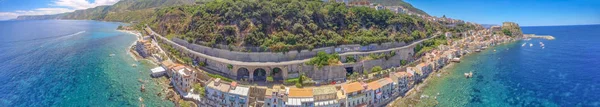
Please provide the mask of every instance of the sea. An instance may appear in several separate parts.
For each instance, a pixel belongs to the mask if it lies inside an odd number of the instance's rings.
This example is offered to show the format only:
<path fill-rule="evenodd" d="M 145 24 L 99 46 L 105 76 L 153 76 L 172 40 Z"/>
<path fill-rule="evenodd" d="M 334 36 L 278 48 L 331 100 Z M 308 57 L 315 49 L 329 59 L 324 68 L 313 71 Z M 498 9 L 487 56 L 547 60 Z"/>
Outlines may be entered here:
<path fill-rule="evenodd" d="M 0 107 L 58 106 L 63 107 L 86 106 L 104 106 L 111 107 L 138 106 L 142 105 L 154 107 L 159 106 L 175 106 L 172 102 L 165 100 L 165 93 L 161 96 L 156 95 L 166 89 L 164 85 L 159 85 L 157 80 L 150 78 L 149 69 L 157 66 L 147 61 L 136 61 L 128 53 L 129 46 L 136 40 L 135 35 L 122 32 L 115 30 L 120 25 L 127 25 L 123 23 L 92 21 L 58 20 L 33 20 L 29 21 L 0 21 Z M 140 89 L 143 83 L 146 89 L 143 93 Z M 136 63 L 137 67 L 131 65 Z"/>
<path fill-rule="evenodd" d="M 555 40 L 536 39 L 526 40 L 522 40 L 489 48 L 479 53 L 475 53 L 462 58 L 461 62 L 447 68 L 442 73 L 430 75 L 434 76 L 429 80 L 420 97 L 420 103 L 416 106 L 461 107 L 535 107 L 539 106 L 548 107 L 600 107 L 600 25 L 578 25 L 576 26 L 555 26 L 533 27 L 522 27 L 523 33 L 527 34 L 548 35 L 555 36 Z M 466 78 L 463 73 L 473 72 L 473 78 Z M 540 47 L 542 42 L 545 47 Z"/>

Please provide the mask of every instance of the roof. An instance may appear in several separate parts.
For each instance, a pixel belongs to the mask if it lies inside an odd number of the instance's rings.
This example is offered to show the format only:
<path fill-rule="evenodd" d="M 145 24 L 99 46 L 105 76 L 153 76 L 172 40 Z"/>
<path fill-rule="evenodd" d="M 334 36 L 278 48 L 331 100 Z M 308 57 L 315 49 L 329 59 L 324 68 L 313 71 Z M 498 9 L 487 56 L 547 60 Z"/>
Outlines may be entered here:
<path fill-rule="evenodd" d="M 162 61 L 161 64 L 166 67 L 169 67 L 174 65 L 174 63 L 170 60 L 165 60 L 167 61 Z"/>
<path fill-rule="evenodd" d="M 221 91 L 222 92 L 229 92 L 230 86 L 230 85 L 222 83 L 217 83 L 217 81 L 211 81 L 207 86 L 210 88 Z"/>
<path fill-rule="evenodd" d="M 358 82 L 355 82 L 351 83 L 342 85 L 342 89 L 346 92 L 344 93 L 351 93 L 363 90 L 364 89 L 362 85 L 362 83 Z"/>
<path fill-rule="evenodd" d="M 407 72 L 397 72 L 393 74 L 397 77 L 404 77 L 405 76 L 412 77 L 413 75 Z"/>
<path fill-rule="evenodd" d="M 373 82 L 369 82 L 367 88 L 369 90 L 374 90 L 378 89 L 382 87 L 382 85 L 381 85 L 376 81 L 371 81 Z"/>
<path fill-rule="evenodd" d="M 377 81 L 379 84 L 383 86 L 388 85 L 394 82 L 393 81 L 391 78 L 387 77 L 382 79 L 381 79 Z"/>
<path fill-rule="evenodd" d="M 245 87 L 236 87 L 235 89 L 229 90 L 229 93 L 242 96 L 248 96 L 249 88 Z"/>
<path fill-rule="evenodd" d="M 319 95 L 332 94 L 336 94 L 337 91 L 335 87 L 333 86 L 322 86 L 314 88 L 313 87 L 313 91 L 314 95 Z"/>
<path fill-rule="evenodd" d="M 151 69 L 152 73 L 155 73 L 162 72 L 166 71 L 165 68 L 161 67 L 158 67 Z"/>
<path fill-rule="evenodd" d="M 313 93 L 313 89 L 311 88 L 290 88 L 289 87 L 288 92 L 289 97 L 310 97 L 312 98 L 314 94 Z"/>

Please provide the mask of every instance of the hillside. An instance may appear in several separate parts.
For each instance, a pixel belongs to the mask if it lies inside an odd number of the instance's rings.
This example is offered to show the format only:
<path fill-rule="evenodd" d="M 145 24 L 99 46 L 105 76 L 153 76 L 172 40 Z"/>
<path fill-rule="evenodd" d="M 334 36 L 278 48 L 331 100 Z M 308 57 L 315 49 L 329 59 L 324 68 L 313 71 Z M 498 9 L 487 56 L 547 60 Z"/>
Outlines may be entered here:
<path fill-rule="evenodd" d="M 429 16 L 427 13 L 422 10 L 412 6 L 412 5 L 408 3 L 403 0 L 370 0 L 370 2 L 384 5 L 385 6 L 401 6 L 405 8 L 409 11 L 419 14 Z"/>
<path fill-rule="evenodd" d="M 347 7 L 341 3 L 324 3 L 319 0 L 301 1 L 287 1 L 283 0 L 271 1 L 241 1 L 223 0 L 216 2 L 210 2 L 203 5 L 185 6 L 181 6 L 159 9 L 156 14 L 149 23 L 157 32 L 168 37 L 174 37 L 181 38 L 194 43 L 209 46 L 213 46 L 216 44 L 233 46 L 260 47 L 276 52 L 304 49 L 311 49 L 320 47 L 341 45 L 346 44 L 363 44 L 380 43 L 397 41 L 398 42 L 408 42 L 430 36 L 436 31 L 442 28 L 439 24 L 425 21 L 419 17 L 402 14 L 396 14 L 388 10 L 382 10 L 378 11 L 372 8 L 364 7 Z"/>
<path fill-rule="evenodd" d="M 140 21 L 147 17 L 151 17 L 154 13 L 154 9 L 156 8 L 172 6 L 191 4 L 195 4 L 195 0 L 122 0 L 111 6 L 101 6 L 93 8 L 82 10 L 78 10 L 73 12 L 53 15 L 24 16 L 19 16 L 16 20 L 26 20 L 37 19 L 35 20 L 44 19 L 65 19 L 88 20 L 93 20 L 116 21 L 125 21 L 123 22 L 132 21 Z"/>

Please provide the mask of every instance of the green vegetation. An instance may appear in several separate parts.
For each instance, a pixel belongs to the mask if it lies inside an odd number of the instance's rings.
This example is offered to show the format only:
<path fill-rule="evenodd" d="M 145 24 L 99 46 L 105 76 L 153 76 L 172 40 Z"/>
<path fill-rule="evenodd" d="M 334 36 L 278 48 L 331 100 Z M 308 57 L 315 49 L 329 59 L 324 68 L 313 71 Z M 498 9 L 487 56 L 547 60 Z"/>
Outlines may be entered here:
<path fill-rule="evenodd" d="M 404 60 L 400 60 L 400 62 L 401 66 L 405 66 L 404 65 L 408 64 L 408 61 Z"/>
<path fill-rule="evenodd" d="M 322 51 L 319 51 L 316 56 L 310 59 L 306 64 L 311 65 L 312 65 L 316 66 L 320 68 L 327 65 L 338 64 L 339 62 L 339 55 L 336 53 L 332 54 L 328 54 Z"/>
<path fill-rule="evenodd" d="M 215 78 L 219 78 L 224 81 L 231 82 L 233 82 L 233 80 L 226 77 L 224 77 L 220 75 L 216 74 L 206 73 L 209 77 Z"/>
<path fill-rule="evenodd" d="M 427 16 L 429 15 L 425 12 L 419 9 L 414 7 L 410 4 L 405 2 L 402 0 L 369 0 L 373 3 L 382 4 L 380 5 L 389 6 L 401 6 L 405 8 L 409 11 L 414 12 L 418 14 L 427 15 Z"/>
<path fill-rule="evenodd" d="M 352 63 L 356 62 L 356 59 L 352 56 L 346 56 L 346 63 Z"/>
<path fill-rule="evenodd" d="M 432 50 L 438 46 L 441 45 L 446 45 L 448 44 L 445 36 L 441 36 L 441 35 L 435 38 L 424 41 L 423 42 L 423 43 L 417 45 L 414 49 L 415 55 L 421 55 Z"/>
<path fill-rule="evenodd" d="M 396 42 L 408 42 L 427 37 L 427 34 L 441 28 L 439 24 L 431 22 L 425 21 L 419 17 L 402 14 L 396 14 L 388 10 L 382 10 L 378 11 L 372 8 L 364 7 L 348 7 L 342 3 L 324 3 L 319 0 L 304 0 L 302 1 L 290 0 L 257 1 L 253 0 L 219 0 L 217 1 L 204 3 L 203 5 L 190 5 L 162 8 L 157 10 L 154 17 L 150 18 L 149 23 L 154 30 L 164 35 L 174 35 L 185 40 L 190 40 L 194 43 L 210 46 L 217 44 L 227 45 L 261 47 L 269 51 L 278 52 L 285 52 L 293 50 L 310 49 L 321 47 L 342 45 L 343 44 L 360 44 L 365 45 L 373 43 Z M 416 34 L 416 36 L 411 36 L 406 34 Z"/>
<path fill-rule="evenodd" d="M 183 5 L 190 4 L 194 4 L 195 0 L 122 0 L 111 6 L 100 6 L 93 8 L 82 10 L 77 10 L 73 12 L 66 13 L 53 15 L 26 16 L 19 17 L 18 19 L 65 19 L 88 20 L 96 20 L 113 21 L 126 22 L 135 21 L 139 22 L 143 21 L 149 17 L 153 16 L 155 12 L 155 8 L 159 8 L 163 7 Z"/>
<path fill-rule="evenodd" d="M 191 102 L 183 100 L 179 100 L 179 102 L 178 102 L 180 106 L 181 107 L 194 107 L 192 106 L 193 104 Z"/>
<path fill-rule="evenodd" d="M 284 81 L 284 83 L 289 84 L 291 84 L 298 83 L 298 82 L 300 78 L 299 77 L 297 78 L 289 78 Z"/>
<path fill-rule="evenodd" d="M 376 66 L 372 68 L 371 71 L 372 72 L 379 72 L 383 70 L 382 67 L 378 66 Z"/>
<path fill-rule="evenodd" d="M 266 78 L 267 82 L 273 82 L 274 80 L 273 76 L 267 76 Z"/>
<path fill-rule="evenodd" d="M 228 63 L 227 67 L 229 70 L 233 69 L 233 65 L 229 64 Z"/>
<path fill-rule="evenodd" d="M 193 85 L 194 92 L 197 94 L 200 94 L 200 96 L 205 96 L 205 88 L 202 87 L 201 84 L 197 83 Z"/>
<path fill-rule="evenodd" d="M 512 32 L 510 30 L 506 29 L 502 29 L 503 34 L 508 36 L 512 36 Z"/>

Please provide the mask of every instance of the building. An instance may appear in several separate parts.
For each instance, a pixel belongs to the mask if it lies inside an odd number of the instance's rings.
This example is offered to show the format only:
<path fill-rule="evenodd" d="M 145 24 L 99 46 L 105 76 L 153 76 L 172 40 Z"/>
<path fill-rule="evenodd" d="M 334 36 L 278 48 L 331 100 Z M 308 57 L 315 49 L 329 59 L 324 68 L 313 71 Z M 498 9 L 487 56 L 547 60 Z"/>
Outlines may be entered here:
<path fill-rule="evenodd" d="M 311 88 L 286 88 L 288 96 L 287 102 L 285 104 L 290 107 L 313 107 L 314 105 L 314 98 L 313 89 Z"/>
<path fill-rule="evenodd" d="M 193 83 L 195 76 L 196 78 L 196 73 L 193 69 L 186 67 L 182 65 L 177 65 L 171 69 L 172 76 L 171 81 L 177 90 L 182 92 L 179 93 L 186 93 L 190 91 L 191 87 L 191 86 L 194 82 Z"/>
<path fill-rule="evenodd" d="M 367 96 L 369 100 L 369 105 L 373 106 L 377 106 L 379 104 L 383 104 L 381 103 L 386 101 L 385 100 L 390 98 L 392 95 L 393 81 L 389 78 L 383 78 L 376 81 L 371 81 L 373 82 L 368 83 L 367 90 Z"/>
<path fill-rule="evenodd" d="M 230 89 L 230 85 L 229 84 L 221 83 L 220 78 L 218 78 L 213 81 L 210 82 L 206 87 L 206 96 L 205 96 L 207 100 L 206 103 L 208 106 L 215 107 L 229 107 L 227 103 L 226 98 L 228 95 Z"/>
<path fill-rule="evenodd" d="M 151 69 L 151 76 L 157 78 L 155 77 L 159 77 L 165 75 L 167 72 L 165 68 L 158 66 L 160 67 L 158 67 Z"/>
<path fill-rule="evenodd" d="M 227 101 L 229 107 L 248 107 L 248 105 L 249 95 L 248 97 L 249 88 L 245 87 L 239 87 L 236 82 L 234 82 L 230 85 L 230 89 L 229 91 Z"/>
<path fill-rule="evenodd" d="M 135 50 L 141 57 L 145 58 L 149 56 L 150 56 L 149 48 L 151 48 L 151 43 L 145 40 L 141 40 L 137 41 L 135 46 Z"/>
<path fill-rule="evenodd" d="M 269 89 L 267 89 L 265 95 L 264 94 L 265 100 L 265 107 L 285 107 L 288 99 L 288 95 L 284 86 L 273 86 L 273 88 Z"/>
<path fill-rule="evenodd" d="M 315 106 L 322 107 L 340 107 L 340 105 L 337 98 L 337 91 L 336 87 L 332 86 L 322 86 L 314 88 L 313 87 L 313 92 L 314 96 Z"/>
<path fill-rule="evenodd" d="M 264 107 L 262 106 L 268 107 L 272 107 L 270 106 L 266 106 L 265 103 L 267 101 L 266 97 L 266 93 L 268 89 L 269 88 L 263 87 L 252 86 L 250 87 L 249 88 L 249 94 L 248 92 L 249 98 L 249 104 L 247 105 L 254 107 Z"/>
<path fill-rule="evenodd" d="M 351 83 L 342 85 L 343 95 L 347 96 L 346 97 L 346 101 L 345 104 L 349 107 L 362 106 L 366 106 L 369 100 L 366 94 L 366 84 L 365 84 L 361 82 L 355 82 Z"/>
<path fill-rule="evenodd" d="M 406 92 L 412 88 L 414 84 L 413 79 L 413 75 L 407 72 L 395 72 L 397 73 L 392 73 L 390 74 L 393 82 L 397 84 L 395 85 L 394 86 L 394 91 L 396 91 L 395 93 L 399 94 L 400 95 L 404 96 Z"/>
<path fill-rule="evenodd" d="M 161 63 L 161 67 L 162 67 L 167 69 L 167 73 L 166 73 L 168 77 L 172 77 L 172 73 L 171 72 L 173 71 L 171 71 L 175 65 L 171 60 L 165 60 L 167 61 L 162 61 Z"/>

